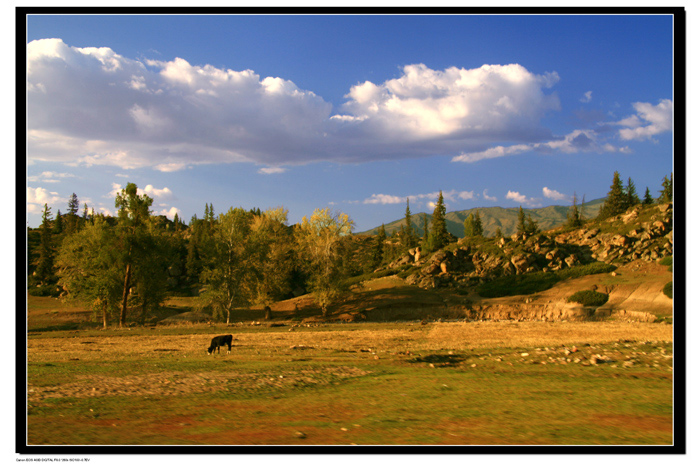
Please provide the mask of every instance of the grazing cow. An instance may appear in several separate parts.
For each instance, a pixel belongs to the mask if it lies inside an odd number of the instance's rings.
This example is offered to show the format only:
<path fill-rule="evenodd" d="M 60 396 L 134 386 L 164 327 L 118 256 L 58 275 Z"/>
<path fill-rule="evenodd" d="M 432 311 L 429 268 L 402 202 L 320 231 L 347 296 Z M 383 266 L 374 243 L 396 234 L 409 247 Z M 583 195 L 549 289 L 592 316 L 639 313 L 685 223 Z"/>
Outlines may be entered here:
<path fill-rule="evenodd" d="M 220 346 L 228 345 L 228 353 L 230 354 L 232 344 L 233 336 L 231 335 L 221 335 L 213 338 L 210 346 L 207 350 L 207 353 L 210 354 L 216 349 L 220 354 Z"/>

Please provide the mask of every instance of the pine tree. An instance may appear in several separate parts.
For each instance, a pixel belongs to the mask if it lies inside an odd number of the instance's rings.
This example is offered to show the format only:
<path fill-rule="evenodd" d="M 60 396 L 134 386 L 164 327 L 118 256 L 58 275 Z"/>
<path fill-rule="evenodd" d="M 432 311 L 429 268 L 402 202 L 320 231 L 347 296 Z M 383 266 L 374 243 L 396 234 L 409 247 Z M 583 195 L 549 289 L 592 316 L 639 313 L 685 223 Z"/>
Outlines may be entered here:
<path fill-rule="evenodd" d="M 422 238 L 423 244 L 426 244 L 428 240 L 429 235 L 429 231 L 427 214 L 423 212 L 422 220 L 423 234 Z"/>
<path fill-rule="evenodd" d="M 77 214 L 79 209 L 79 201 L 77 196 L 74 192 L 69 198 L 67 217 L 67 222 L 66 229 L 69 234 L 76 233 L 78 226 L 78 218 Z"/>
<path fill-rule="evenodd" d="M 62 234 L 63 230 L 63 216 L 61 215 L 60 208 L 57 212 L 57 215 L 55 221 L 54 220 L 53 232 L 56 236 Z"/>
<path fill-rule="evenodd" d="M 442 191 L 440 190 L 435 208 L 433 213 L 431 234 L 429 240 L 431 249 L 439 249 L 449 243 L 449 235 L 446 226 L 446 222 L 445 218 L 446 212 Z"/>
<path fill-rule="evenodd" d="M 412 226 L 411 213 L 409 203 L 409 197 L 406 201 L 405 222 L 405 227 L 402 231 L 402 242 L 405 248 L 411 248 L 415 246 L 417 242 L 415 233 Z"/>
<path fill-rule="evenodd" d="M 620 214 L 626 210 L 627 201 L 619 173 L 615 171 L 609 193 L 602 206 L 598 215 L 599 219 L 605 219 Z"/>
<path fill-rule="evenodd" d="M 580 228 L 583 223 L 581 215 L 581 211 L 579 209 L 577 205 L 577 196 L 574 192 L 572 205 L 567 214 L 567 221 L 566 226 L 570 228 Z"/>
<path fill-rule="evenodd" d="M 673 174 L 671 173 L 670 179 L 665 175 L 662 184 L 663 189 L 660 192 L 661 196 L 657 199 L 659 203 L 671 203 L 673 200 Z"/>
<path fill-rule="evenodd" d="M 646 206 L 653 204 L 654 201 L 650 193 L 650 191 L 648 187 L 646 187 L 646 189 L 645 194 L 643 199 L 642 204 Z"/>
<path fill-rule="evenodd" d="M 503 238 L 503 234 L 500 227 L 501 226 L 497 227 L 494 236 L 494 238 L 499 239 Z"/>
<path fill-rule="evenodd" d="M 382 224 L 376 236 L 375 243 L 372 252 L 372 262 L 375 269 L 380 266 L 384 258 L 384 245 L 387 237 L 384 224 Z"/>
<path fill-rule="evenodd" d="M 626 204 L 627 208 L 634 206 L 640 203 L 640 200 L 637 194 L 635 185 L 630 177 L 628 177 L 628 182 L 626 188 L 625 186 Z"/>
<path fill-rule="evenodd" d="M 520 205 L 519 209 L 518 214 L 518 219 L 516 227 L 516 232 L 519 236 L 520 235 L 524 234 L 526 231 L 526 220 L 524 211 Z"/>
<path fill-rule="evenodd" d="M 475 230 L 474 217 L 474 216 L 471 212 L 467 217 L 464 222 L 464 236 L 465 238 L 469 238 L 475 235 L 474 230 Z"/>
<path fill-rule="evenodd" d="M 50 209 L 46 203 L 42 214 L 41 235 L 41 242 L 38 263 L 35 271 L 38 280 L 42 283 L 48 282 L 53 277 L 54 254 L 53 250 L 51 225 L 51 216 Z"/>
<path fill-rule="evenodd" d="M 478 209 L 477 209 L 475 214 L 474 217 L 474 235 L 477 236 L 483 236 L 483 226 L 481 218 Z"/>

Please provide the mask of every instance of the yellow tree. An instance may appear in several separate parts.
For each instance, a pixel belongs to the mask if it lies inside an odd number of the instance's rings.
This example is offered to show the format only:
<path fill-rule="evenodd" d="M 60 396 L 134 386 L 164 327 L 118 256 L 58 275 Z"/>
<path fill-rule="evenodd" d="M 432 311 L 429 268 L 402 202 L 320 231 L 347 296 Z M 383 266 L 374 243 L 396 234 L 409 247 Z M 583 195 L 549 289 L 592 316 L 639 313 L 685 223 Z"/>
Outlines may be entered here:
<path fill-rule="evenodd" d="M 339 248 L 342 238 L 352 233 L 354 222 L 345 213 L 332 213 L 328 207 L 323 209 L 316 209 L 310 218 L 304 217 L 297 231 L 297 238 L 306 271 L 309 276 L 309 285 L 316 302 L 321 308 L 324 317 L 327 316 L 329 305 L 335 300 L 342 290 L 342 269 L 340 265 L 340 259 Z"/>

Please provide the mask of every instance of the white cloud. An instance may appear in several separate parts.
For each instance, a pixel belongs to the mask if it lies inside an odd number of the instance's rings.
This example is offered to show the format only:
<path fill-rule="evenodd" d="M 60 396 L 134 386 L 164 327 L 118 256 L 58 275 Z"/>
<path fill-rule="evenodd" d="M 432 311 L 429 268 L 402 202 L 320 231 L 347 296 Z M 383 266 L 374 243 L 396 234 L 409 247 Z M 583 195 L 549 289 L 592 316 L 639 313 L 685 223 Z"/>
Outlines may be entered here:
<path fill-rule="evenodd" d="M 72 178 L 76 176 L 69 173 L 60 173 L 48 171 L 41 172 L 41 174 L 27 177 L 27 182 L 59 183 L 59 179 L 68 178 Z"/>
<path fill-rule="evenodd" d="M 619 135 L 622 140 L 642 140 L 649 139 L 653 136 L 670 130 L 672 129 L 673 109 L 673 102 L 668 99 L 663 99 L 655 106 L 649 103 L 639 102 L 632 104 L 637 113 L 614 124 L 627 127 L 619 130 Z"/>
<path fill-rule="evenodd" d="M 36 188 L 27 187 L 27 202 L 35 204 L 51 204 L 56 202 L 61 201 L 61 199 L 56 192 L 51 192 L 45 189 L 40 187 Z"/>
<path fill-rule="evenodd" d="M 592 98 L 592 91 L 587 91 L 584 95 L 580 100 L 580 102 L 587 103 L 591 102 Z"/>
<path fill-rule="evenodd" d="M 157 215 L 163 215 L 167 217 L 171 220 L 174 220 L 174 217 L 176 213 L 180 218 L 182 215 L 181 210 L 175 207 L 170 207 L 170 209 L 164 209 L 155 213 Z"/>
<path fill-rule="evenodd" d="M 553 200 L 562 201 L 569 199 L 570 198 L 566 195 L 561 193 L 555 190 L 552 190 L 547 187 L 543 187 L 542 191 L 545 198 L 548 198 Z"/>
<path fill-rule="evenodd" d="M 545 142 L 526 144 L 520 144 L 508 146 L 496 146 L 480 152 L 468 153 L 462 154 L 453 158 L 452 162 L 465 162 L 469 163 L 487 159 L 516 155 L 528 152 L 574 154 L 572 153 L 591 152 L 599 153 L 610 152 L 629 152 L 629 147 L 619 147 L 612 144 L 601 141 L 599 135 L 595 130 L 589 129 L 575 130 L 562 138 Z"/>
<path fill-rule="evenodd" d="M 369 198 L 366 199 L 362 202 L 365 204 L 397 204 L 406 202 L 406 198 L 404 197 L 390 195 L 380 194 L 374 194 Z"/>
<path fill-rule="evenodd" d="M 535 198 L 530 198 L 518 192 L 510 191 L 510 189 L 506 195 L 506 199 L 512 200 L 522 205 L 526 205 L 532 207 L 539 206 L 540 204 L 539 200 Z"/>
<path fill-rule="evenodd" d="M 258 173 L 267 175 L 272 174 L 277 174 L 286 172 L 286 169 L 281 167 L 264 167 L 260 169 L 259 168 Z"/>
<path fill-rule="evenodd" d="M 484 199 L 488 201 L 496 202 L 498 198 L 487 195 L 487 189 L 485 189 L 482 194 Z"/>
<path fill-rule="evenodd" d="M 28 137 L 28 159 L 88 165 L 108 165 L 128 169 L 151 167 L 166 173 L 199 164 L 248 161 L 275 167 L 321 160 L 362 161 L 472 152 L 505 139 L 525 144 L 552 137 L 550 132 L 539 123 L 547 112 L 560 109 L 557 95 L 548 91 L 558 80 L 557 73 L 534 74 L 518 64 L 488 65 L 473 69 L 453 67 L 435 71 L 421 64 L 405 65 L 400 76 L 382 83 L 365 82 L 352 87 L 340 112 L 333 113 L 331 103 L 281 77 L 261 77 L 251 70 L 236 71 L 207 65 L 194 65 L 179 57 L 172 60 L 132 60 L 104 47 L 73 48 L 59 39 L 32 40 L 27 46 Z M 81 82 L 81 92 L 75 92 L 75 82 Z"/>

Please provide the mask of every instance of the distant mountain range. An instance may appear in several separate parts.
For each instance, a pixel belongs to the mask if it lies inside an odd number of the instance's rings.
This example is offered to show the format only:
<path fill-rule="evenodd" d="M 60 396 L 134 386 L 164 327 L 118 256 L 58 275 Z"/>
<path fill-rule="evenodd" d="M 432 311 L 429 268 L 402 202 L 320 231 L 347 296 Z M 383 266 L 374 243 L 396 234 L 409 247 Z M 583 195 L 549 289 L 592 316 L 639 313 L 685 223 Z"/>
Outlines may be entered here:
<path fill-rule="evenodd" d="M 448 231 L 459 238 L 464 237 L 464 221 L 469 215 L 478 211 L 481 218 L 485 236 L 493 236 L 499 226 L 503 235 L 508 236 L 516 232 L 519 208 L 483 207 L 446 213 L 445 217 Z M 566 222 L 571 205 L 567 206 L 550 206 L 542 208 L 523 209 L 527 218 L 529 214 L 542 231 L 560 226 Z M 606 198 L 601 198 L 584 203 L 583 218 L 590 219 L 597 215 Z M 411 223 L 414 230 L 419 236 L 423 236 L 423 212 L 411 215 Z M 390 235 L 399 230 L 405 223 L 405 217 L 391 222 L 384 224 L 386 234 Z M 379 232 L 380 225 L 372 229 L 362 232 L 357 232 L 356 235 L 373 235 Z M 428 222 L 430 227 L 432 220 L 432 214 L 427 214 Z"/>

